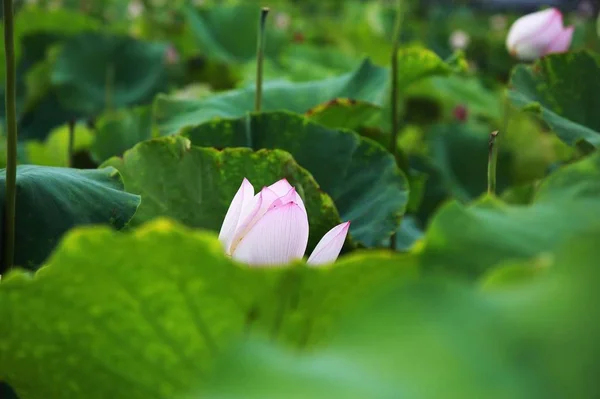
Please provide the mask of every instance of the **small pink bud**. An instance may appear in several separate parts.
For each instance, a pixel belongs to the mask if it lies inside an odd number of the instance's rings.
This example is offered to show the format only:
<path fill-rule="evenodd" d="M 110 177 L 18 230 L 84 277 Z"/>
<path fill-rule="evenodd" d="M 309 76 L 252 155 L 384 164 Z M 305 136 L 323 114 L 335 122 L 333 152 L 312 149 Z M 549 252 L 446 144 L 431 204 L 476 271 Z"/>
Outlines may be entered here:
<path fill-rule="evenodd" d="M 450 44 L 453 49 L 456 50 L 464 50 L 469 45 L 470 41 L 470 37 L 466 32 L 459 30 L 457 30 L 452 33 L 449 39 Z"/>
<path fill-rule="evenodd" d="M 165 51 L 165 60 L 166 64 L 171 65 L 172 65 L 176 64 L 179 60 L 179 54 L 176 49 L 172 46 L 170 44 Z"/>
<path fill-rule="evenodd" d="M 129 2 L 127 9 L 128 14 L 131 19 L 134 19 L 139 17 L 144 11 L 144 6 L 142 2 L 138 0 L 133 0 Z"/>
<path fill-rule="evenodd" d="M 545 10 L 526 15 L 518 19 L 511 27 L 507 37 L 506 44 L 508 51 L 514 56 L 521 60 L 530 61 L 551 53 L 559 53 L 566 52 L 569 48 L 571 43 L 574 27 L 563 27 L 563 17 L 560 11 L 554 8 L 550 8 Z"/>
<path fill-rule="evenodd" d="M 285 31 L 290 25 L 291 19 L 289 15 L 285 13 L 281 12 L 280 12 L 276 14 L 275 19 L 275 25 L 277 29 Z"/>
<path fill-rule="evenodd" d="M 466 121 L 468 117 L 468 110 L 466 106 L 461 104 L 455 107 L 453 111 L 453 114 L 456 120 L 462 122 L 466 122 Z"/>

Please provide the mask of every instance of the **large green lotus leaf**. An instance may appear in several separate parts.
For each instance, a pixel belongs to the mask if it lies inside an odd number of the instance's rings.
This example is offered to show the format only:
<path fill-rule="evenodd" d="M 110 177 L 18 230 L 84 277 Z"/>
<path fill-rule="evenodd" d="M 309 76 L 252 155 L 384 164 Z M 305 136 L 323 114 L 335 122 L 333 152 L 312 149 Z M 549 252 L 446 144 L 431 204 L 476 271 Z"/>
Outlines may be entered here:
<path fill-rule="evenodd" d="M 69 138 L 69 125 L 64 125 L 53 130 L 43 143 L 37 140 L 25 141 L 25 150 L 28 163 L 37 165 L 52 166 L 60 166 L 65 167 L 69 166 L 69 156 L 68 152 Z M 92 132 L 83 124 L 76 124 L 74 132 L 74 143 L 73 148 L 74 152 L 88 149 L 92 143 L 94 137 Z"/>
<path fill-rule="evenodd" d="M 153 136 L 152 113 L 151 107 L 146 106 L 133 109 L 125 110 L 120 110 L 103 115 L 97 122 L 95 139 L 90 149 L 92 155 L 97 162 L 102 162 L 114 156 L 120 156 L 127 150 L 131 148 L 138 143 L 149 139 Z"/>
<path fill-rule="evenodd" d="M 282 151 L 274 150 L 253 151 L 249 149 L 228 149 L 223 151 L 192 146 L 187 138 L 173 136 L 144 142 L 125 152 L 122 158 L 111 158 L 104 165 L 114 166 L 123 175 L 126 191 L 142 195 L 142 203 L 132 222 L 138 224 L 159 216 L 169 216 L 190 226 L 219 231 L 230 203 L 245 176 L 254 186 L 256 192 L 284 177 L 296 187 L 306 204 L 310 227 L 309 249 L 313 248 L 326 232 L 340 222 L 339 215 L 331 198 L 320 190 L 312 176 L 298 165 L 290 155 Z"/>
<path fill-rule="evenodd" d="M 339 128 L 348 129 L 356 131 L 360 128 L 365 126 L 372 125 L 381 114 L 381 108 L 373 104 L 365 102 L 342 98 L 338 98 L 328 102 L 317 106 L 309 110 L 304 114 L 312 121 L 330 128 Z"/>
<path fill-rule="evenodd" d="M 102 227 L 89 227 L 75 230 L 68 235 L 46 265 L 34 276 L 17 270 L 3 277 L 0 287 L 0 333 L 3 337 L 0 346 L 0 379 L 13 385 L 22 399 L 61 398 L 174 398 L 194 391 L 212 368 L 213 358 L 227 348 L 230 340 L 251 331 L 301 348 L 310 343 L 314 336 L 326 336 L 343 314 L 392 282 L 409 281 L 415 278 L 414 263 L 408 258 L 386 252 L 354 255 L 341 259 L 334 266 L 318 268 L 299 265 L 288 268 L 253 268 L 235 264 L 222 253 L 221 245 L 213 233 L 193 231 L 161 218 L 124 234 Z"/>
<path fill-rule="evenodd" d="M 553 251 L 557 246 L 568 238 L 587 228 L 597 220 L 589 215 L 600 213 L 600 155 L 595 154 L 583 160 L 558 170 L 543 182 L 537 192 L 531 205 L 508 205 L 495 198 L 486 197 L 469 206 L 465 206 L 453 201 L 443 206 L 431 221 L 424 240 L 425 246 L 421 261 L 428 269 L 439 270 L 471 276 L 479 276 L 501 261 L 522 259 Z"/>
<path fill-rule="evenodd" d="M 80 170 L 65 168 L 22 165 L 17 167 L 17 188 L 15 264 L 28 268 L 35 268 L 46 259 L 64 233 L 75 226 L 91 224 L 108 224 L 120 230 L 133 217 L 140 202 L 139 196 L 124 192 L 121 177 L 114 168 L 106 168 L 98 170 Z M 5 200 L 5 173 L 3 168 L 0 172 L 0 196 L 3 207 Z"/>
<path fill-rule="evenodd" d="M 159 43 L 142 42 L 129 37 L 90 33 L 76 36 L 65 42 L 54 63 L 51 78 L 62 102 L 70 109 L 89 114 L 95 114 L 107 108 L 131 105 L 149 100 L 159 91 L 165 88 L 167 75 L 164 57 L 166 45 Z"/>
<path fill-rule="evenodd" d="M 575 145 L 579 140 L 584 140 L 596 147 L 600 146 L 600 115 L 597 111 L 600 107 L 600 82 L 597 78 L 600 73 L 600 57 L 596 54 L 585 51 L 551 55 L 542 58 L 531 66 L 520 65 L 515 68 L 511 77 L 512 88 L 510 95 L 512 102 L 519 107 L 525 107 L 541 112 L 541 116 L 555 132 L 561 140 L 570 145 Z"/>
<path fill-rule="evenodd" d="M 191 7 L 184 8 L 184 13 L 190 28 L 200 47 L 201 51 L 209 58 L 226 63 L 241 63 L 256 57 L 256 43 L 258 31 L 258 23 L 261 7 L 257 4 L 240 4 L 238 5 L 229 5 L 206 7 L 197 10 Z M 288 40 L 282 32 L 274 27 L 272 18 L 267 20 L 266 41 L 265 55 L 268 57 L 278 55 Z"/>
<path fill-rule="evenodd" d="M 359 67 L 352 72 L 335 77 L 321 80 L 302 82 L 291 82 L 279 80 L 264 82 L 263 89 L 262 111 L 284 110 L 299 113 L 303 113 L 316 106 L 336 98 L 350 98 L 354 100 L 380 104 L 387 98 L 386 88 L 388 83 L 388 73 L 385 68 L 374 65 L 368 60 L 364 60 Z M 167 135 L 175 133 L 183 127 L 195 125 L 217 118 L 229 118 L 240 117 L 254 109 L 255 86 L 251 85 L 247 87 L 216 94 L 206 99 L 200 100 L 180 100 L 170 97 L 159 95 L 155 101 L 154 110 L 156 121 L 162 135 Z"/>
<path fill-rule="evenodd" d="M 597 312 L 590 304 L 599 301 L 597 286 L 600 277 L 597 266 L 600 253 L 596 242 L 600 229 L 596 228 L 563 245 L 548 273 L 521 285 L 493 292 L 478 291 L 469 285 L 429 279 L 386 293 L 368 304 L 341 325 L 336 338 L 324 349 L 307 354 L 298 354 L 259 339 L 246 340 L 230 350 L 218 365 L 210 383 L 185 398 L 299 398 L 380 398 L 407 397 L 419 399 L 448 398 L 494 398 L 595 397 L 599 394 L 596 374 L 599 350 Z M 431 384 L 433 374 L 437 383 Z"/>
<path fill-rule="evenodd" d="M 328 129 L 291 113 L 278 112 L 254 114 L 236 120 L 224 120 L 200 125 L 181 132 L 196 145 L 221 148 L 230 147 L 250 147 L 256 150 L 264 148 L 278 148 L 289 152 L 299 164 L 310 172 L 325 192 L 332 197 L 343 220 L 352 220 L 350 231 L 355 239 L 365 246 L 375 246 L 394 232 L 398 226 L 408 200 L 408 186 L 407 179 L 397 166 L 393 157 L 381 146 L 350 131 Z"/>

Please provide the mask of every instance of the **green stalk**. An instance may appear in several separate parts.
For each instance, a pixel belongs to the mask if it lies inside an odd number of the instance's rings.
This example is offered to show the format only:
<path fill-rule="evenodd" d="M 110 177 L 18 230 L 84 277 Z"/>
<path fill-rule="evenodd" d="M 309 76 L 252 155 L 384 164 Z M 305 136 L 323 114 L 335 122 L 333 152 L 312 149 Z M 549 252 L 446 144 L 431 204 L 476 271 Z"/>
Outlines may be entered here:
<path fill-rule="evenodd" d="M 111 62 L 108 66 L 106 70 L 105 83 L 105 111 L 112 111 L 112 96 L 113 88 L 115 77 L 115 65 Z"/>
<path fill-rule="evenodd" d="M 68 152 L 68 166 L 71 167 L 73 166 L 74 140 L 75 140 L 75 123 L 76 123 L 74 119 L 73 119 L 71 120 L 70 120 L 68 125 L 69 131 Z"/>
<path fill-rule="evenodd" d="M 266 21 L 268 14 L 270 10 L 268 7 L 263 7 L 260 14 L 258 34 L 257 43 L 257 56 L 256 54 L 257 62 L 256 79 L 255 102 L 255 106 L 254 108 L 255 112 L 260 112 L 261 108 L 262 98 L 263 65 L 264 55 L 264 51 L 266 39 L 265 29 L 266 27 Z"/>
<path fill-rule="evenodd" d="M 6 92 L 5 90 L 6 114 L 7 150 L 5 216 L 6 223 L 5 230 L 4 257 L 4 262 L 6 270 L 12 269 L 14 261 L 15 238 L 16 194 L 17 145 L 16 102 L 16 79 L 13 28 L 13 0 L 3 0 L 5 54 L 6 72 Z"/>
<path fill-rule="evenodd" d="M 498 131 L 495 131 L 490 134 L 489 140 L 488 161 L 488 170 L 487 174 L 488 184 L 488 194 L 495 195 L 496 191 L 496 171 L 498 151 L 498 147 L 496 141 L 498 135 Z"/>
<path fill-rule="evenodd" d="M 396 160 L 398 155 L 397 146 L 397 142 L 399 127 L 398 93 L 398 56 L 397 56 L 400 44 L 400 36 L 404 13 L 403 14 L 402 0 L 397 0 L 397 6 L 395 22 L 393 34 L 393 42 L 391 56 L 391 94 L 390 98 L 391 106 L 391 137 L 389 146 L 389 150 Z M 390 239 L 390 247 L 393 251 L 396 248 L 397 236 L 395 232 Z"/>

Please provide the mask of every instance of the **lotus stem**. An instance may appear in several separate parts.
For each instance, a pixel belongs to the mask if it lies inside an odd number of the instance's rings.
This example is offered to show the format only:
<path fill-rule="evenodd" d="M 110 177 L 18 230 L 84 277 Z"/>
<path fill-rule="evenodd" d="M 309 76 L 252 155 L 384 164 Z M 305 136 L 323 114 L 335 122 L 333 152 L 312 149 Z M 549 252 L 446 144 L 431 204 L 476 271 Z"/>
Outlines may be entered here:
<path fill-rule="evenodd" d="M 111 61 L 107 67 L 105 77 L 105 111 L 112 111 L 112 105 L 113 89 L 115 78 L 115 65 Z"/>
<path fill-rule="evenodd" d="M 12 269 L 14 263 L 15 243 L 16 192 L 17 147 L 16 99 L 16 77 L 14 43 L 14 31 L 13 0 L 3 0 L 5 54 L 6 74 L 6 88 L 5 92 L 6 114 L 7 150 L 7 165 L 5 170 L 6 176 L 5 221 L 4 264 L 6 270 Z"/>
<path fill-rule="evenodd" d="M 71 167 L 73 166 L 74 143 L 75 139 L 75 125 L 76 121 L 73 119 L 69 121 L 68 126 L 69 131 L 68 150 L 68 166 Z"/>
<path fill-rule="evenodd" d="M 495 131 L 490 134 L 489 140 L 488 161 L 488 170 L 487 174 L 488 182 L 488 194 L 495 195 L 496 191 L 496 171 L 498 151 L 498 147 L 496 141 L 499 131 Z"/>
<path fill-rule="evenodd" d="M 391 56 L 391 94 L 390 98 L 391 106 L 391 130 L 389 150 L 393 156 L 395 161 L 397 162 L 398 153 L 397 146 L 397 141 L 399 128 L 398 95 L 398 51 L 400 44 L 400 36 L 404 13 L 403 14 L 402 0 L 397 0 L 397 6 L 395 22 L 393 34 L 393 42 Z M 390 238 L 390 248 L 395 251 L 397 238 L 395 231 Z"/>
<path fill-rule="evenodd" d="M 263 7 L 260 14 L 258 34 L 257 45 L 257 52 L 256 59 L 257 57 L 256 79 L 255 102 L 255 106 L 254 108 L 255 112 L 260 112 L 262 103 L 262 93 L 263 71 L 264 51 L 266 39 L 265 29 L 266 31 L 266 20 L 270 9 L 267 7 Z"/>

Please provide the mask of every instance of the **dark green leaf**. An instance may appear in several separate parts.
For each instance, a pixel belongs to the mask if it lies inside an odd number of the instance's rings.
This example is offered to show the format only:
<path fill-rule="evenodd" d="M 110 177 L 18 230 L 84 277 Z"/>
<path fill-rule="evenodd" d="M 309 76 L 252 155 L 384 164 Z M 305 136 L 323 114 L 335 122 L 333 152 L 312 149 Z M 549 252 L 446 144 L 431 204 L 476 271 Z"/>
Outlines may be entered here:
<path fill-rule="evenodd" d="M 186 7 L 184 12 L 188 23 L 202 51 L 208 58 L 227 63 L 239 63 L 255 58 L 256 52 L 256 44 L 258 29 L 258 22 L 261 8 L 258 4 L 254 5 L 248 4 L 240 4 L 238 5 L 229 5 L 206 7 L 197 10 L 191 7 Z M 268 57 L 276 55 L 281 51 L 287 40 L 281 32 L 274 28 L 273 23 L 268 19 L 265 55 Z"/>
<path fill-rule="evenodd" d="M 563 141 L 570 145 L 575 145 L 577 141 L 582 139 L 596 147 L 600 146 L 600 113 L 596 111 L 600 108 L 600 82 L 597 78 L 600 73 L 600 57 L 596 54 L 585 51 L 550 55 L 539 60 L 532 66 L 519 65 L 514 70 L 511 79 L 512 90 L 509 95 L 514 105 L 541 112 L 542 117 Z"/>
<path fill-rule="evenodd" d="M 89 114 L 95 114 L 107 108 L 127 106 L 150 100 L 156 93 L 164 88 L 166 82 L 165 45 L 157 43 L 146 43 L 124 36 L 115 36 L 100 34 L 82 34 L 67 41 L 58 55 L 52 71 L 52 82 L 57 88 L 61 101 L 70 109 Z"/>
<path fill-rule="evenodd" d="M 17 199 L 15 264 L 28 268 L 35 268 L 46 259 L 64 233 L 75 226 L 91 224 L 109 224 L 115 228 L 120 229 L 131 219 L 140 203 L 140 196 L 124 193 L 121 177 L 113 167 L 99 170 L 79 170 L 63 168 L 22 165 L 17 168 Z M 0 196 L 3 207 L 5 199 L 5 174 L 3 168 L 0 172 Z"/>

